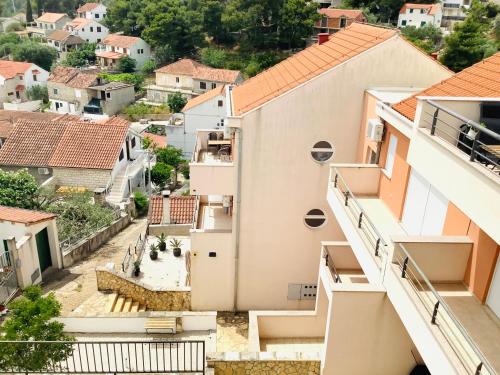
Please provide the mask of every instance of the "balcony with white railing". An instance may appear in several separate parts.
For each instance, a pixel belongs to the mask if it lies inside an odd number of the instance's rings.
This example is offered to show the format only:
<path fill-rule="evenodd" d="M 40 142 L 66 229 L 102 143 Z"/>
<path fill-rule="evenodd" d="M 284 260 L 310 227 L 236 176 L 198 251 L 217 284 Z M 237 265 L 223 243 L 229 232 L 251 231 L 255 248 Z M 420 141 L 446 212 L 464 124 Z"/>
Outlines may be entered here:
<path fill-rule="evenodd" d="M 199 130 L 197 136 L 193 158 L 190 164 L 190 182 L 191 194 L 200 195 L 234 195 L 235 191 L 235 171 L 233 153 L 233 144 L 231 139 L 224 139 L 224 131 L 210 130 Z"/>
<path fill-rule="evenodd" d="M 475 374 L 494 374 L 500 367 L 500 340 L 493 339 L 500 336 L 500 322 L 487 315 L 485 307 L 477 302 L 472 293 L 468 291 L 463 282 L 472 245 L 468 237 L 422 236 L 408 236 L 399 222 L 379 196 L 379 185 L 381 169 L 375 165 L 337 165 L 332 167 L 327 199 L 369 284 L 378 284 L 385 288 L 393 305 L 419 352 L 432 373 Z M 339 268 L 336 263 L 332 273 L 341 279 Z"/>

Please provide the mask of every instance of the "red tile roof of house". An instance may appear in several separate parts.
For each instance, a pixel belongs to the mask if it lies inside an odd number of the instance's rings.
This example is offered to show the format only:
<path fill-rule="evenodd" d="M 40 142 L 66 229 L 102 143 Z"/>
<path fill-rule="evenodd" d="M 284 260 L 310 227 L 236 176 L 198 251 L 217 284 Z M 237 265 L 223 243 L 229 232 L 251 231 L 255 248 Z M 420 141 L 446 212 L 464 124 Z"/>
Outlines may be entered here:
<path fill-rule="evenodd" d="M 441 8 L 441 4 L 424 4 L 406 3 L 401 8 L 399 13 L 402 14 L 406 13 L 407 8 L 408 9 L 425 9 L 429 15 L 433 15 L 437 13 Z"/>
<path fill-rule="evenodd" d="M 204 103 L 209 100 L 220 95 L 225 95 L 225 85 L 221 85 L 213 89 L 202 94 L 189 100 L 185 106 L 182 110 L 182 112 L 184 112 L 201 104 Z"/>
<path fill-rule="evenodd" d="M 93 20 L 85 18 L 76 18 L 66 24 L 66 26 L 68 26 L 77 30 L 79 30 L 83 27 L 93 22 Z"/>
<path fill-rule="evenodd" d="M 196 196 L 180 196 L 178 197 L 170 197 L 170 223 L 175 224 L 189 224 L 193 222 L 193 218 L 196 207 Z"/>
<path fill-rule="evenodd" d="M 0 75 L 6 79 L 10 79 L 18 75 L 24 74 L 28 70 L 34 65 L 32 63 L 20 62 L 10 61 L 4 60 L 0 60 Z"/>
<path fill-rule="evenodd" d="M 96 69 L 92 69 L 82 70 L 77 68 L 69 67 L 57 66 L 52 72 L 49 77 L 48 82 L 62 83 L 69 87 L 78 88 L 88 88 L 93 86 L 98 77 L 100 70 Z"/>
<path fill-rule="evenodd" d="M 36 19 L 36 21 L 38 21 L 50 23 L 54 23 L 58 21 L 62 18 L 66 16 L 68 16 L 64 13 L 56 13 L 46 12 Z"/>
<path fill-rule="evenodd" d="M 109 124 L 102 124 L 74 121 L 69 118 L 64 118 L 58 121 L 36 120 L 20 120 L 16 122 L 6 142 L 0 150 L 0 165 L 36 167 L 56 167 L 111 170 L 114 166 L 122 149 L 122 146 L 128 131 L 128 126 Z"/>
<path fill-rule="evenodd" d="M 387 40 L 398 35 L 398 30 L 358 23 L 354 23 L 344 29 L 330 36 L 329 40 L 321 45 L 316 44 L 292 56 L 250 79 L 233 89 L 233 111 L 235 115 L 240 115 L 258 107 L 270 100 L 277 97 L 335 67 Z"/>
<path fill-rule="evenodd" d="M 160 224 L 162 223 L 163 213 L 163 196 L 153 195 L 150 197 L 149 210 L 149 218 L 150 224 Z"/>
<path fill-rule="evenodd" d="M 500 51 L 494 55 L 458 73 L 453 76 L 434 85 L 427 89 L 393 105 L 394 109 L 409 119 L 414 120 L 417 104 L 417 96 L 460 97 L 500 97 Z"/>
<path fill-rule="evenodd" d="M 28 224 L 26 225 L 39 223 L 48 220 L 54 219 L 57 215 L 50 213 L 38 211 L 24 209 L 4 206 L 0 206 L 0 221 L 8 221 L 17 223 Z"/>
<path fill-rule="evenodd" d="M 69 119 L 73 121 L 79 120 L 79 117 L 65 114 L 66 115 L 62 115 L 48 112 L 34 112 L 20 111 L 0 110 L 0 138 L 8 138 L 8 137 L 14 126 L 17 121 L 22 119 L 27 120 L 65 120 Z"/>
<path fill-rule="evenodd" d="M 348 19 L 355 19 L 362 18 L 363 14 L 363 10 L 353 9 L 346 9 L 326 8 L 322 8 L 318 10 L 320 14 L 324 15 L 329 18 L 337 18 L 344 17 Z"/>
<path fill-rule="evenodd" d="M 196 79 L 228 83 L 235 83 L 240 75 L 239 71 L 224 69 L 218 69 L 207 66 L 190 59 L 182 59 L 156 70 L 157 73 L 162 73 L 169 74 L 190 76 Z"/>
<path fill-rule="evenodd" d="M 141 39 L 137 37 L 127 36 L 115 34 L 110 34 L 101 42 L 102 44 L 107 45 L 124 48 L 128 48 L 134 45 L 140 41 Z"/>
<path fill-rule="evenodd" d="M 96 8 L 101 4 L 97 3 L 90 2 L 83 5 L 77 9 L 77 13 L 82 13 L 91 11 Z"/>
<path fill-rule="evenodd" d="M 71 34 L 70 32 L 63 30 L 56 30 L 47 36 L 47 39 L 52 40 L 59 41 L 63 41 L 67 39 Z"/>
<path fill-rule="evenodd" d="M 111 59 L 119 59 L 125 56 L 126 54 L 118 52 L 106 51 L 98 51 L 100 52 L 96 52 L 96 57 L 106 58 Z"/>
<path fill-rule="evenodd" d="M 143 135 L 146 138 L 152 139 L 151 140 L 155 147 L 166 147 L 167 145 L 167 137 L 165 136 L 160 135 L 152 133 L 144 132 Z"/>

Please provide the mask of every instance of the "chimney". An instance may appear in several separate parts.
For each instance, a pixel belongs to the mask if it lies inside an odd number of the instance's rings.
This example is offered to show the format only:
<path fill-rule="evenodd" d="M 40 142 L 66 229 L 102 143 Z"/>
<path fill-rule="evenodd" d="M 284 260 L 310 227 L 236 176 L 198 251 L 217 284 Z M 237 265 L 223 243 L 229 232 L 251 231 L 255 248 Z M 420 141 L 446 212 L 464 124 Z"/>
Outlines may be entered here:
<path fill-rule="evenodd" d="M 329 39 L 329 33 L 319 33 L 318 36 L 318 44 L 320 45 L 328 41 Z"/>
<path fill-rule="evenodd" d="M 169 198 L 171 193 L 170 190 L 163 190 L 161 193 L 163 200 L 163 214 L 162 223 L 166 224 L 170 224 L 170 200 Z"/>

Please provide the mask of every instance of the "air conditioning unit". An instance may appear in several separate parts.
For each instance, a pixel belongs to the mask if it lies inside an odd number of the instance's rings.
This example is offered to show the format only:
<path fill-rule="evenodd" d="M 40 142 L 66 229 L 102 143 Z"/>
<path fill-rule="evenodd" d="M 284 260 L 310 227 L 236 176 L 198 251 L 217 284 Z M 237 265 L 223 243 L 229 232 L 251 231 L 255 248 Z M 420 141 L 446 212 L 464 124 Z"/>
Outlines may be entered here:
<path fill-rule="evenodd" d="M 46 175 L 50 174 L 50 172 L 48 168 L 38 168 L 38 174 L 41 175 Z"/>
<path fill-rule="evenodd" d="M 375 142 L 381 142 L 383 134 L 384 126 L 379 119 L 369 119 L 366 134 L 367 138 Z"/>

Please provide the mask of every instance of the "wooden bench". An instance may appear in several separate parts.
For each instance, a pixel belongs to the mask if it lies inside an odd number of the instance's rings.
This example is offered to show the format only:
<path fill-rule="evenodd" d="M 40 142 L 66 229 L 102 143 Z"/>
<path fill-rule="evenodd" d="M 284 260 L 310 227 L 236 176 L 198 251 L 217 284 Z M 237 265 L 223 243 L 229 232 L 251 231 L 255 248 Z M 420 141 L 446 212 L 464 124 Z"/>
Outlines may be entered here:
<path fill-rule="evenodd" d="M 175 335 L 176 331 L 176 317 L 154 317 L 152 318 L 148 318 L 145 324 L 145 329 L 148 334 L 151 330 L 164 332 L 166 331 Z"/>

